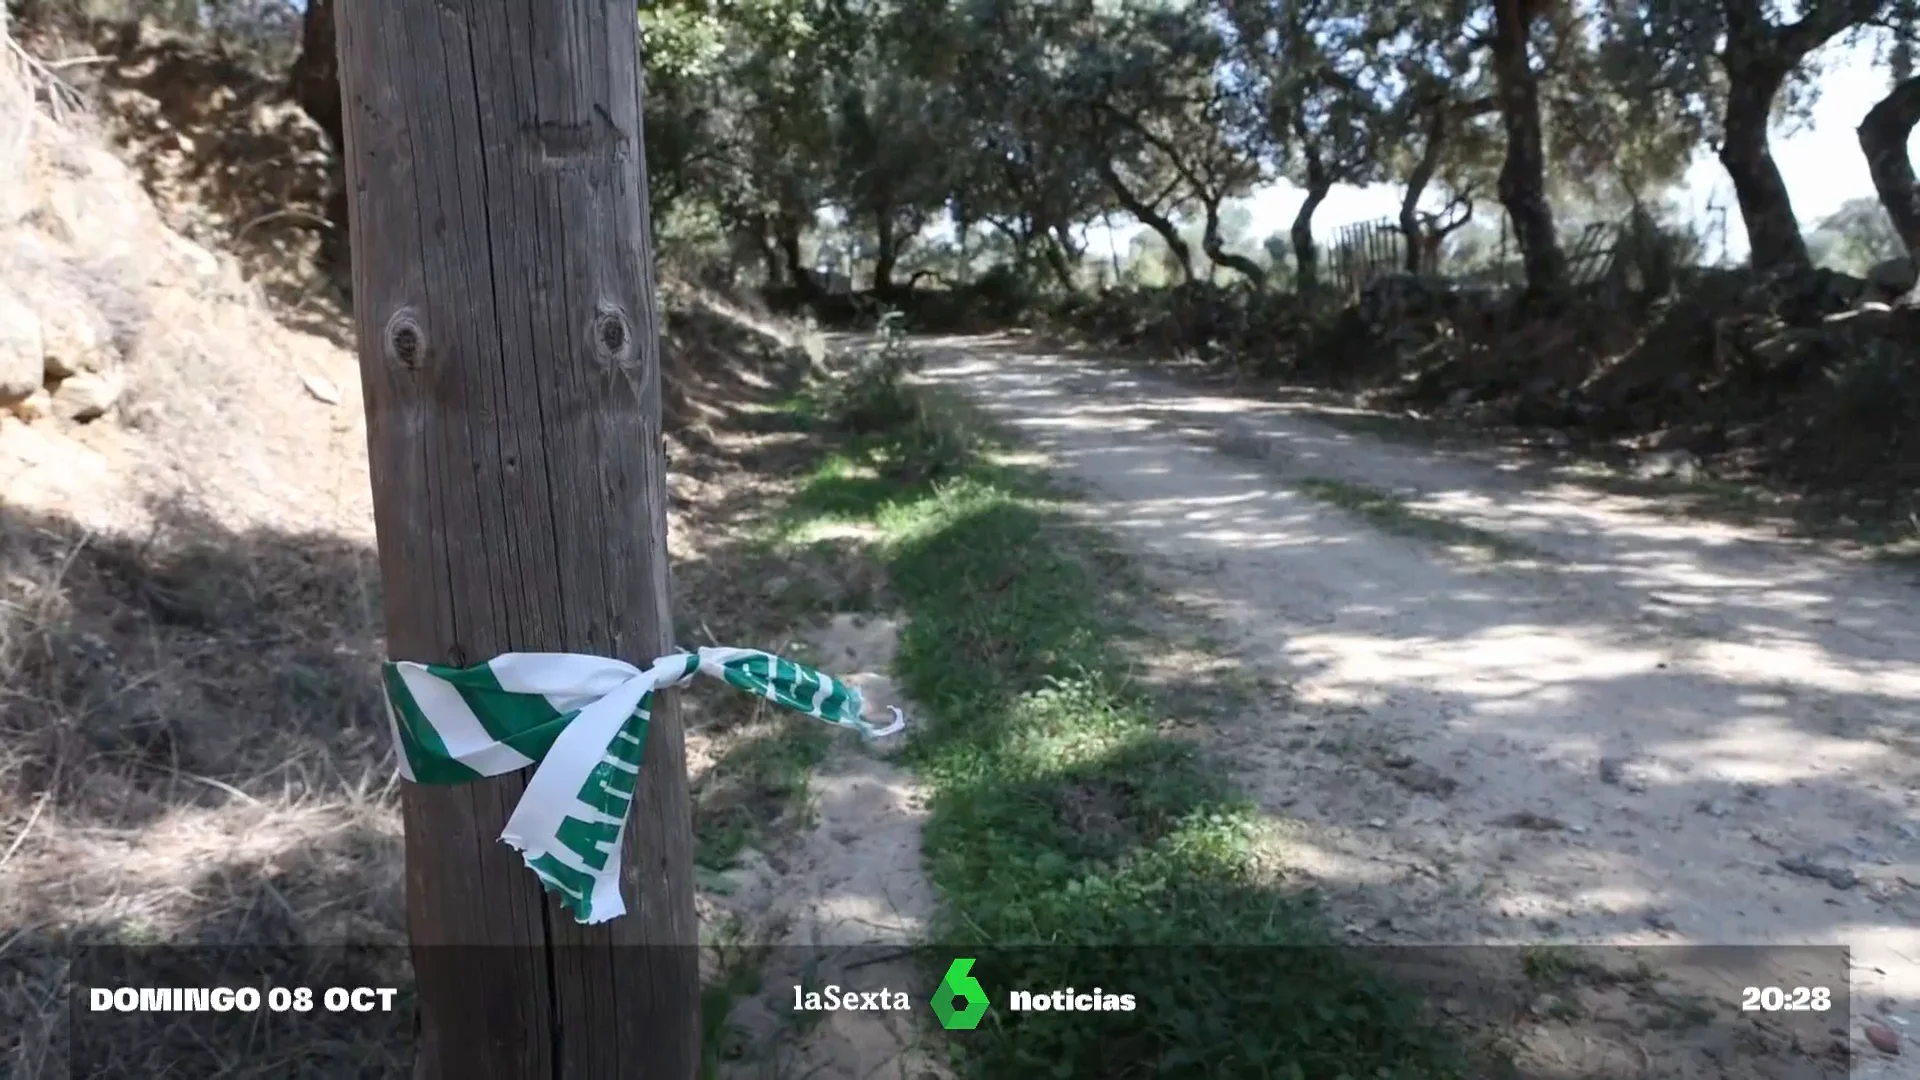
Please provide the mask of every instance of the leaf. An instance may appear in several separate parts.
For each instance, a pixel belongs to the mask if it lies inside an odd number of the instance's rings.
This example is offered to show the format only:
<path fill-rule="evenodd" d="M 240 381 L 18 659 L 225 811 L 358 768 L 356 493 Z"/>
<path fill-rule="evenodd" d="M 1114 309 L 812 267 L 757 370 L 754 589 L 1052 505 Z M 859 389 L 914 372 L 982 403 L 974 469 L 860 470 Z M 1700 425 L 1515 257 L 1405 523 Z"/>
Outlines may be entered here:
<path fill-rule="evenodd" d="M 718 895 L 730 895 L 737 890 L 738 885 L 732 878 L 723 872 L 703 866 L 695 865 L 696 884 L 701 890 Z"/>

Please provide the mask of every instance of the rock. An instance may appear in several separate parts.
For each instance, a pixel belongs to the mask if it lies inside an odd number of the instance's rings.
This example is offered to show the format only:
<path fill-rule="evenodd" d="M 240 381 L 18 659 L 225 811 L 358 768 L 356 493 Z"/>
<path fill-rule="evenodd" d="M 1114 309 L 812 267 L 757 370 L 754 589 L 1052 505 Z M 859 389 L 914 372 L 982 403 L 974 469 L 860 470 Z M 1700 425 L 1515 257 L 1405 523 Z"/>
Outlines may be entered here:
<path fill-rule="evenodd" d="M 1559 819 L 1526 811 L 1520 811 L 1494 820 L 1493 824 L 1502 826 L 1525 829 L 1533 831 L 1558 831 L 1567 829 L 1567 824 Z"/>
<path fill-rule="evenodd" d="M 1828 341 L 1827 327 L 1794 327 L 1760 341 L 1752 346 L 1752 352 L 1770 369 L 1778 369 L 1803 361 Z"/>
<path fill-rule="evenodd" d="M 321 402 L 331 405 L 339 404 L 342 398 L 340 390 L 330 381 L 319 375 L 302 375 L 302 384 L 310 395 Z"/>
<path fill-rule="evenodd" d="M 130 182 L 138 182 L 125 163 L 116 155 L 100 147 L 89 146 L 81 150 L 82 163 L 88 175 L 111 183 L 123 185 Z"/>
<path fill-rule="evenodd" d="M 54 412 L 52 397 L 44 388 L 38 388 L 27 396 L 6 406 L 11 413 L 22 421 L 30 423 L 47 418 Z"/>
<path fill-rule="evenodd" d="M 1891 1056 L 1899 1056 L 1901 1052 L 1901 1041 L 1899 1035 L 1889 1028 L 1878 1025 L 1867 1025 L 1863 1032 L 1869 1043 L 1877 1050 Z"/>
<path fill-rule="evenodd" d="M 56 380 L 110 368 L 120 359 L 112 328 L 93 306 L 90 299 L 81 291 L 47 281 L 28 288 L 41 320 L 43 344 L 43 365 L 46 378 Z"/>
<path fill-rule="evenodd" d="M 1529 1005 L 1528 1010 L 1534 1017 L 1556 1019 L 1566 1018 L 1575 1011 L 1574 1006 L 1565 999 L 1555 994 L 1547 993 L 1539 996 Z"/>
<path fill-rule="evenodd" d="M 1699 461 L 1689 452 L 1678 450 L 1657 452 L 1643 455 L 1635 466 L 1634 472 L 1638 479 L 1653 479 L 1671 477 L 1684 481 L 1690 481 L 1698 475 Z"/>
<path fill-rule="evenodd" d="M 1836 313 L 1825 317 L 1824 322 L 1829 328 L 1858 328 L 1874 332 L 1882 331 L 1892 324 L 1894 309 L 1888 304 L 1877 301 L 1867 301 L 1860 304 L 1854 310 Z"/>
<path fill-rule="evenodd" d="M 220 271 L 220 265 L 216 256 L 200 245 L 178 234 L 169 232 L 167 241 L 200 278 L 207 279 L 217 277 Z"/>
<path fill-rule="evenodd" d="M 1834 889 L 1845 890 L 1851 888 L 1860 882 L 1858 876 L 1848 868 L 1825 865 L 1808 856 L 1802 855 L 1778 860 L 1777 864 L 1780 868 L 1796 875 L 1826 880 Z"/>
<path fill-rule="evenodd" d="M 1860 300 L 1869 287 L 1865 279 L 1854 278 L 1849 275 L 1823 267 L 1817 268 L 1805 288 L 1803 302 L 1820 314 L 1852 307 Z"/>
<path fill-rule="evenodd" d="M 1875 289 L 1887 295 L 1900 296 L 1913 290 L 1920 276 L 1911 257 L 1902 256 L 1876 263 L 1868 272 L 1867 280 Z"/>
<path fill-rule="evenodd" d="M 108 259 L 138 251 L 152 241 L 152 235 L 138 205 L 124 197 L 120 183 L 85 182 L 55 185 L 48 194 L 46 202 L 61 231 L 75 246 L 89 251 L 95 258 Z"/>
<path fill-rule="evenodd" d="M 1458 790 L 1459 782 L 1433 768 L 1405 755 L 1391 755 L 1381 761 L 1387 775 L 1398 784 L 1412 791 L 1444 798 Z"/>
<path fill-rule="evenodd" d="M 116 372 L 83 374 L 61 381 L 53 393 L 55 413 L 65 419 L 78 422 L 86 422 L 102 416 L 114 407 L 125 390 L 125 379 Z"/>
<path fill-rule="evenodd" d="M 0 287 L 0 404 L 8 404 L 26 398 L 42 388 L 44 365 L 43 340 L 40 320 L 34 311 L 18 295 Z"/>

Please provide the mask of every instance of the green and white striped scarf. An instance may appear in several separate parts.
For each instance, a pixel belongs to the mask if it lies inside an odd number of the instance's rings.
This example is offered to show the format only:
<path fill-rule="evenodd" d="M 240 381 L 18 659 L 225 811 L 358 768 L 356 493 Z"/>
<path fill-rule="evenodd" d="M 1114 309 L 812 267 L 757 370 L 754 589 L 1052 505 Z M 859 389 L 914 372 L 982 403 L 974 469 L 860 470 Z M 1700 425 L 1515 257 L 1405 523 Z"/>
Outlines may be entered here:
<path fill-rule="evenodd" d="M 385 663 L 383 675 L 401 775 L 412 783 L 452 785 L 533 768 L 534 772 L 500 839 L 518 850 L 549 891 L 557 892 L 580 923 L 599 923 L 625 913 L 618 886 L 619 861 L 626 819 L 634 796 L 654 691 L 685 683 L 700 671 L 792 710 L 875 737 L 892 734 L 905 726 L 899 709 L 882 729 L 863 718 L 864 703 L 858 690 L 816 670 L 764 652 L 735 648 L 705 648 L 660 658 L 646 671 L 614 659 L 562 653 L 509 653 L 474 667 L 456 668 L 402 661 Z"/>

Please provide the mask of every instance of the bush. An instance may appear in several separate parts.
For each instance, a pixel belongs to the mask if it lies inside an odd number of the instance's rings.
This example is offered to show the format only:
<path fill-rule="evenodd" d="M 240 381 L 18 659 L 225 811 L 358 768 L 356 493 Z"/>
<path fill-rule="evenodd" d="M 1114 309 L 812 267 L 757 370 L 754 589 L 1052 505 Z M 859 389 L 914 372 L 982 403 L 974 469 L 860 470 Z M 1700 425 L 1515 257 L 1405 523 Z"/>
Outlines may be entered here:
<path fill-rule="evenodd" d="M 879 344 L 861 354 L 835 381 L 826 402 L 826 414 L 840 434 L 879 445 L 882 475 L 891 480 L 915 484 L 957 473 L 972 456 L 973 444 L 967 429 L 947 414 L 933 408 L 907 381 L 924 366 L 925 356 L 906 344 L 903 314 L 895 309 L 880 316 Z"/>
<path fill-rule="evenodd" d="M 1825 370 L 1833 391 L 1828 421 L 1836 426 L 1884 432 L 1890 447 L 1900 441 L 1899 434 L 1920 422 L 1920 373 L 1910 352 L 1892 341 L 1870 340 L 1856 345 L 1856 352 Z"/>
<path fill-rule="evenodd" d="M 1143 346 L 1214 364 L 1240 363 L 1261 374 L 1276 374 L 1293 366 L 1301 340 L 1314 322 L 1308 310 L 1293 294 L 1238 286 L 1226 287 L 1194 281 L 1169 288 L 1128 286 L 1110 289 L 1095 296 L 1070 296 L 1051 312 L 1054 321 L 1097 342 L 1122 346 Z"/>

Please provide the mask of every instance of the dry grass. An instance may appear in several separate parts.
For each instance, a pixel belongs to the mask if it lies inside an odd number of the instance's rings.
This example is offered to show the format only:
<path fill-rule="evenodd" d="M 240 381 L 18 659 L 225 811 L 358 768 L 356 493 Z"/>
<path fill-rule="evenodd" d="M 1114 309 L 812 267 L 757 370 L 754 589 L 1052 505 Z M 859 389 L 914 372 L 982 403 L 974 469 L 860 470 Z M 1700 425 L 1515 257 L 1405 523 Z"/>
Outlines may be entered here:
<path fill-rule="evenodd" d="M 13 1031 L 16 1075 L 62 1075 L 61 994 L 70 945 L 122 943 L 289 945 L 402 941 L 397 807 L 385 721 L 369 674 L 380 659 L 368 551 L 330 536 L 229 532 L 204 519 L 173 510 L 166 531 L 147 537 L 88 534 L 70 522 L 7 510 L 0 513 L 0 809 L 6 858 L 0 882 L 0 923 L 9 980 L 0 990 L 0 1029 Z"/>

